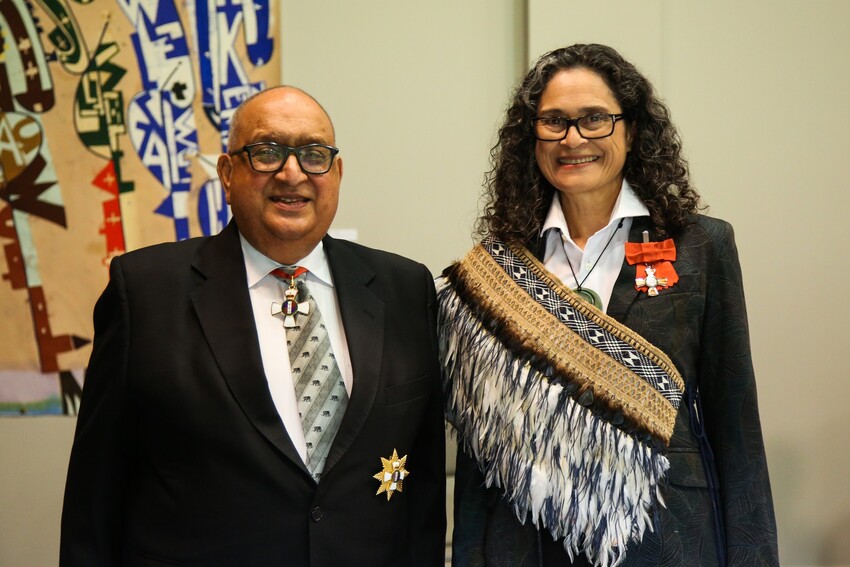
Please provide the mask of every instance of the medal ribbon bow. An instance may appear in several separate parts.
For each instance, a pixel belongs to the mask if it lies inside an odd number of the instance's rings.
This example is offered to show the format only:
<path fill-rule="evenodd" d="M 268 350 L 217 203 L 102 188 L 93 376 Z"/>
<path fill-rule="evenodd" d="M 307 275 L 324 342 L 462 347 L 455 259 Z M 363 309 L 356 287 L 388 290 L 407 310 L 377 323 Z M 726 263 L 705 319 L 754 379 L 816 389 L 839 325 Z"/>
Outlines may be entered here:
<path fill-rule="evenodd" d="M 673 267 L 672 262 L 676 260 L 676 249 L 672 238 L 659 242 L 645 242 L 641 243 L 627 242 L 625 246 L 626 259 L 630 265 L 636 265 L 636 289 L 652 296 L 657 295 L 659 289 L 670 288 L 679 281 L 678 275 Z"/>

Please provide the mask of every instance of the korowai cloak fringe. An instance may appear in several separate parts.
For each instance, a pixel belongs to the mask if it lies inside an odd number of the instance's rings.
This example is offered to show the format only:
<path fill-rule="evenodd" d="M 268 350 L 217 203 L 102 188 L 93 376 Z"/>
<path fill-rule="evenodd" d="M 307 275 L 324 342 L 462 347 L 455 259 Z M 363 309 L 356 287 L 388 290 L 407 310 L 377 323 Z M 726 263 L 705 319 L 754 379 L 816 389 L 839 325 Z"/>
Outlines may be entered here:
<path fill-rule="evenodd" d="M 664 503 L 658 486 L 670 465 L 662 451 L 669 441 L 685 384 L 667 356 L 635 333 L 589 305 L 548 272 L 530 252 L 488 237 L 461 261 L 449 267 L 438 283 L 440 345 L 448 419 L 457 430 L 460 447 L 478 462 L 488 487 L 498 486 L 521 522 L 529 520 L 562 540 L 571 559 L 581 552 L 597 567 L 614 567 L 623 561 L 628 543 L 641 541 L 645 531 L 652 528 L 651 512 Z"/>

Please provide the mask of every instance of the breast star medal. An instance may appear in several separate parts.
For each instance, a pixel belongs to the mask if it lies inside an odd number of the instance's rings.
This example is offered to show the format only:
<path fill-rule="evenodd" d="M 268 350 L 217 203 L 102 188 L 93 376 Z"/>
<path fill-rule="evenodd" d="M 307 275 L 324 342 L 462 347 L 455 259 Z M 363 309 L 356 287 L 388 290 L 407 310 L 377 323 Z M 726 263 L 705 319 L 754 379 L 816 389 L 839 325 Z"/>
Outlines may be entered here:
<path fill-rule="evenodd" d="M 295 282 L 295 278 L 290 279 L 290 287 L 284 291 L 285 299 L 283 303 L 273 302 L 271 311 L 272 315 L 277 315 L 282 313 L 284 316 L 284 327 L 289 328 L 296 326 L 296 314 L 302 314 L 307 315 L 309 312 L 309 303 L 306 301 L 298 302 L 297 297 L 298 291 Z"/>
<path fill-rule="evenodd" d="M 376 495 L 386 492 L 388 502 L 396 491 L 403 492 L 403 481 L 410 474 L 405 468 L 407 454 L 399 459 L 396 449 L 394 449 L 392 455 L 389 459 L 381 458 L 383 466 L 383 470 L 372 477 L 381 482 Z"/>

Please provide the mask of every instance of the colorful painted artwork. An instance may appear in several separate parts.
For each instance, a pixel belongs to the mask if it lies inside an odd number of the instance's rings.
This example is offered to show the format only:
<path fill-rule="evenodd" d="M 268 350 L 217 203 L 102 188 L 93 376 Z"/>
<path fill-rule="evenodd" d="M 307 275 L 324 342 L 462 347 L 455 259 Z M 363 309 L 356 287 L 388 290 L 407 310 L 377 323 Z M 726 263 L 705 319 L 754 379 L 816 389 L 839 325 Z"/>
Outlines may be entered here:
<path fill-rule="evenodd" d="M 278 7 L 274 0 L 0 0 L 0 295 L 0 415 L 76 414 L 92 339 L 91 309 L 107 281 L 109 260 L 125 251 L 155 243 L 217 233 L 228 222 L 230 214 L 214 170 L 217 157 L 225 147 L 231 113 L 244 98 L 267 86 L 280 82 Z"/>

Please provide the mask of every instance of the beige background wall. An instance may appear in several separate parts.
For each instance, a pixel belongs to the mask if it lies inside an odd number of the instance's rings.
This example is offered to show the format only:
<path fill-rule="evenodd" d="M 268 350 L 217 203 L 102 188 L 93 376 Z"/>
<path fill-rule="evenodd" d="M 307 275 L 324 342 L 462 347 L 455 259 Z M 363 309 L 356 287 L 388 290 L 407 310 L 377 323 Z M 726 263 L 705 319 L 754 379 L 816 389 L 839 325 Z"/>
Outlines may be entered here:
<path fill-rule="evenodd" d="M 849 240 L 850 187 L 844 173 L 850 128 L 850 41 L 845 37 L 850 5 L 846 0 L 785 1 L 675 0 L 614 1 L 532 0 L 436 0 L 417 4 L 385 1 L 300 3 L 283 0 L 283 79 L 311 91 L 333 115 L 345 162 L 343 194 L 335 229 L 356 229 L 360 241 L 420 259 L 436 272 L 467 249 L 489 148 L 513 84 L 528 61 L 548 49 L 580 41 L 611 43 L 642 68 L 667 100 L 684 139 L 695 181 L 714 214 L 735 224 L 745 277 L 762 416 L 779 522 L 781 555 L 785 567 L 850 565 L 850 493 L 844 481 L 850 477 L 848 371 L 838 362 L 850 345 L 844 325 L 850 314 L 850 301 L 842 290 L 850 278 L 841 245 Z M 0 419 L 0 567 L 38 567 L 56 564 L 62 486 L 75 420 L 64 418 Z"/>
<path fill-rule="evenodd" d="M 472 244 L 470 229 L 475 219 L 483 174 L 488 164 L 489 149 L 509 92 L 524 64 L 524 4 L 516 0 L 443 0 L 415 3 L 372 0 L 368 2 L 328 2 L 322 6 L 321 26 L 304 25 L 316 18 L 317 4 L 283 2 L 283 81 L 300 86 L 316 96 L 332 115 L 345 164 L 340 206 L 334 229 L 356 228 L 360 242 L 417 258 L 437 273 L 453 259 L 463 254 Z M 303 54 L 307 48 L 318 52 L 308 57 Z"/>

